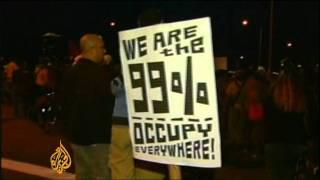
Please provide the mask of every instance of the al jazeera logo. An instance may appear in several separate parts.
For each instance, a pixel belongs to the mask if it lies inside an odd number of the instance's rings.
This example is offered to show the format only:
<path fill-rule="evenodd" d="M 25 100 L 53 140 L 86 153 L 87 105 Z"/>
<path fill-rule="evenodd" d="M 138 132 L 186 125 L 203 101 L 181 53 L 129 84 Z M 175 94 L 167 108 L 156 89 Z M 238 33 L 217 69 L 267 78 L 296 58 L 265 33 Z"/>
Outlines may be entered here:
<path fill-rule="evenodd" d="M 59 174 L 61 174 L 67 169 L 71 166 L 71 158 L 68 152 L 61 142 L 61 139 L 60 142 L 60 146 L 56 148 L 56 151 L 52 154 L 50 158 L 51 168 Z"/>

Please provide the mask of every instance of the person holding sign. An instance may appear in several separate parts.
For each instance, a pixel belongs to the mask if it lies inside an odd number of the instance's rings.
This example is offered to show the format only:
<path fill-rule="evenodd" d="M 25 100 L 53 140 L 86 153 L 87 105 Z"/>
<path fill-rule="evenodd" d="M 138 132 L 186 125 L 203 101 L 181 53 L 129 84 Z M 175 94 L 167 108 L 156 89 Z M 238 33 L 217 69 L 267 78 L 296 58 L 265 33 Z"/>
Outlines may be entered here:
<path fill-rule="evenodd" d="M 113 79 L 111 83 L 111 89 L 112 93 L 115 97 L 115 104 L 113 112 L 112 138 L 111 149 L 111 157 L 110 161 L 112 176 L 115 179 L 133 179 L 135 172 L 135 166 L 134 162 L 132 146 L 129 133 L 128 121 L 128 117 L 126 97 L 123 80 L 122 73 L 120 75 Z"/>
<path fill-rule="evenodd" d="M 102 65 L 104 60 L 105 51 L 106 52 L 103 39 L 100 35 L 94 34 L 86 34 L 80 39 L 81 54 L 81 58 L 67 73 L 64 84 L 64 91 L 62 97 L 62 116 L 64 120 L 64 128 L 65 134 L 70 142 L 73 150 L 74 159 L 76 171 L 76 179 L 111 179 L 111 175 L 108 168 L 109 158 L 109 150 L 111 139 L 111 119 L 113 100 L 109 86 L 107 85 L 108 81 L 107 74 Z"/>
<path fill-rule="evenodd" d="M 307 95 L 303 85 L 303 80 L 292 62 L 288 62 L 284 67 L 283 73 L 282 73 L 271 87 L 271 92 L 270 97 L 268 100 L 265 125 L 266 129 L 265 153 L 266 169 L 268 174 L 271 179 L 276 180 L 295 179 L 296 167 L 298 161 L 306 152 L 307 144 L 309 137 L 308 130 L 310 126 L 310 122 L 305 118 L 308 111 L 306 99 Z"/>
<path fill-rule="evenodd" d="M 151 8 L 144 11 L 139 15 L 138 20 L 138 26 L 141 27 L 153 25 L 162 23 L 163 21 L 163 19 L 160 10 Z M 174 165 L 168 165 L 169 180 L 170 179 L 182 179 L 181 170 L 180 166 Z"/>
<path fill-rule="evenodd" d="M 209 17 L 191 20 L 171 23 L 156 24 L 140 28 L 119 32 L 120 52 L 127 97 L 130 131 L 135 158 L 141 160 L 164 164 L 170 167 L 188 166 L 194 168 L 216 168 L 221 167 L 221 147 L 217 101 L 215 81 L 213 53 L 211 34 L 211 21 Z"/>

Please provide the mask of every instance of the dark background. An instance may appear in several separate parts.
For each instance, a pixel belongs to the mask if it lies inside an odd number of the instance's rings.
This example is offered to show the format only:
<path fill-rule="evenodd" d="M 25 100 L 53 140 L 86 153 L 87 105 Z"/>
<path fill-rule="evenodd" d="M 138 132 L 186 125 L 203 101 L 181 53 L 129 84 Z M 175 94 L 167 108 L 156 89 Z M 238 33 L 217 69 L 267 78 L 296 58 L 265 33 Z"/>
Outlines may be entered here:
<path fill-rule="evenodd" d="M 247 2 L 231 1 L 223 2 L 181 1 L 143 1 L 139 2 L 125 1 L 101 2 L 50 2 L 36 2 L 0 2 L 0 57 L 20 57 L 31 63 L 36 63 L 41 53 L 41 35 L 47 32 L 54 32 L 62 35 L 65 42 L 72 41 L 77 44 L 80 36 L 87 32 L 93 32 L 102 34 L 106 41 L 107 49 L 114 57 L 118 57 L 118 31 L 137 27 L 137 20 L 139 13 L 148 8 L 153 7 L 161 9 L 165 22 L 171 22 L 209 16 L 212 22 L 214 56 L 227 56 L 231 70 L 240 61 L 239 57 L 243 55 L 246 61 L 252 64 L 256 64 L 258 56 L 259 44 L 259 28 L 263 28 L 262 49 L 262 64 L 266 66 L 268 49 L 269 27 L 270 1 Z M 313 65 L 318 63 L 319 35 L 319 3 L 315 1 L 275 1 L 274 5 L 273 20 L 273 50 L 272 61 L 274 68 L 278 67 L 280 60 L 286 57 L 293 57 L 296 62 L 306 65 Z M 240 21 L 245 18 L 249 20 L 249 26 L 243 27 Z M 286 47 L 286 42 L 293 42 L 293 48 Z M 108 24 L 112 21 L 116 22 L 116 26 L 112 27 Z"/>

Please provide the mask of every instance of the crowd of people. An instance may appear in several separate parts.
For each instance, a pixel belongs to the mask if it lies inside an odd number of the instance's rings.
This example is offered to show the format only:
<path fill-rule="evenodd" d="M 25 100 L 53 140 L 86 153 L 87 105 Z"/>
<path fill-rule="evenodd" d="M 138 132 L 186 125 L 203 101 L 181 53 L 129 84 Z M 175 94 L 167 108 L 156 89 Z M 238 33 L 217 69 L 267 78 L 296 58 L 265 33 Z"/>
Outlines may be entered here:
<path fill-rule="evenodd" d="M 240 69 L 233 75 L 228 77 L 227 73 L 217 73 L 217 86 L 219 106 L 221 136 L 226 155 L 223 158 L 228 161 L 232 160 L 240 162 L 245 154 L 249 155 L 249 159 L 258 161 L 259 159 L 264 161 L 268 174 L 274 179 L 292 179 L 299 174 L 297 167 L 297 161 L 303 157 L 313 161 L 308 163 L 315 165 L 319 163 L 317 161 L 319 148 L 317 143 L 319 139 L 317 133 L 319 130 L 319 119 L 318 81 L 318 73 L 317 69 L 311 70 L 305 70 L 297 66 L 291 61 L 287 59 L 278 75 L 273 75 L 260 70 L 254 71 L 247 69 Z"/>
<path fill-rule="evenodd" d="M 70 142 L 74 156 L 77 179 L 135 179 L 135 161 L 133 157 L 129 131 L 129 124 L 125 89 L 120 64 L 106 63 L 106 50 L 102 36 L 95 34 L 86 34 L 80 38 L 81 54 L 74 63 L 59 69 L 52 65 L 38 65 L 32 73 L 25 70 L 24 65 L 13 59 L 5 67 L 1 83 L 3 102 L 13 104 L 15 118 L 28 117 L 36 120 L 42 125 L 45 119 L 38 116 L 44 111 L 59 111 L 59 116 L 62 120 L 57 122 L 63 135 Z M 223 164 L 240 162 L 244 154 L 248 154 L 251 160 L 262 160 L 271 179 L 277 180 L 292 179 L 300 175 L 312 175 L 316 172 L 307 172 L 318 165 L 319 151 L 319 122 L 318 69 L 311 70 L 298 67 L 288 59 L 283 65 L 278 75 L 268 73 L 260 68 L 256 70 L 243 67 L 232 74 L 227 71 L 216 71 L 217 90 Z M 181 179 L 187 174 L 195 178 L 206 177 L 213 177 L 214 169 L 182 167 L 168 164 L 169 179 Z M 158 23 L 160 19 L 145 19 L 140 26 Z M 297 163 L 302 158 L 309 162 L 297 169 Z M 54 104 L 58 106 L 49 110 L 48 102 Z M 53 100 L 48 98 L 53 96 Z"/>

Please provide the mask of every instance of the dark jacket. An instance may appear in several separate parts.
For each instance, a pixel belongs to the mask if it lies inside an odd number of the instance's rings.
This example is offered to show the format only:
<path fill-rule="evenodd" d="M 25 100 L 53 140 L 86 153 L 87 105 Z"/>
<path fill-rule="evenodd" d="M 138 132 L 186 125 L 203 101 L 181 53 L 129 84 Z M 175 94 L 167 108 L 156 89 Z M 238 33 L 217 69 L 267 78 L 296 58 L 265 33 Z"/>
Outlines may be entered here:
<path fill-rule="evenodd" d="M 61 109 L 64 133 L 71 142 L 76 144 L 85 145 L 103 143 L 111 143 L 111 132 L 112 112 L 114 100 L 110 90 L 110 81 L 107 73 L 103 68 L 103 67 L 87 59 L 81 59 L 74 67 L 70 68 L 66 75 L 62 88 L 61 104 L 62 110 Z"/>

